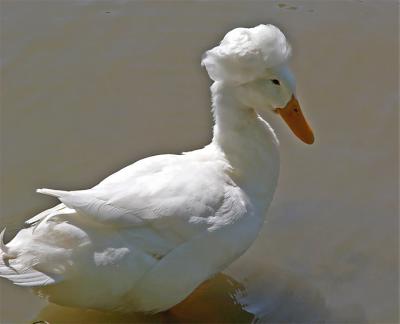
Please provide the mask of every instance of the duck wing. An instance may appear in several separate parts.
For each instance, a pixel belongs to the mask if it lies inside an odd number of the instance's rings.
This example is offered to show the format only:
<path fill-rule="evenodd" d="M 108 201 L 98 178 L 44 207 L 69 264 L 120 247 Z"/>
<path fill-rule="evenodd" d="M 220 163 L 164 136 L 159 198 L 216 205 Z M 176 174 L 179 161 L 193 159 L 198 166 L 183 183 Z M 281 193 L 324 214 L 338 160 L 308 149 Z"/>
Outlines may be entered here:
<path fill-rule="evenodd" d="M 172 232 L 182 240 L 186 240 L 200 231 L 210 226 L 217 212 L 223 204 L 227 192 L 226 187 L 229 180 L 223 171 L 224 164 L 195 159 L 187 155 L 159 155 L 141 160 L 117 172 L 104 180 L 96 186 L 87 190 L 67 191 L 48 189 L 39 189 L 38 192 L 56 197 L 67 207 L 74 210 L 84 219 L 104 225 L 114 227 L 151 226 L 162 231 Z M 58 216 L 47 213 L 47 219 Z M 39 217 L 29 220 L 38 221 Z M 63 217 L 69 217 L 64 212 Z"/>

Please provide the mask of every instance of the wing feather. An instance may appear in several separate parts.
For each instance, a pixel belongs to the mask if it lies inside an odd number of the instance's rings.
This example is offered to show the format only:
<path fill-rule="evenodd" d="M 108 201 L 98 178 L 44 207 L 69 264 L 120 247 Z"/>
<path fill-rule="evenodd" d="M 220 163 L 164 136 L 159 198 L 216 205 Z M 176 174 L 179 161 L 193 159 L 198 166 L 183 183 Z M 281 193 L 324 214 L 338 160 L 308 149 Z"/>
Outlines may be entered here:
<path fill-rule="evenodd" d="M 68 207 L 75 210 L 84 217 L 104 225 L 124 227 L 135 226 L 154 226 L 159 229 L 170 230 L 188 237 L 210 226 L 209 221 L 223 204 L 226 180 L 221 178 L 224 174 L 215 162 L 211 163 L 192 159 L 187 155 L 168 156 L 163 160 L 158 156 L 146 159 L 132 165 L 107 178 L 98 185 L 89 190 L 69 191 L 42 189 L 38 192 L 55 196 Z"/>

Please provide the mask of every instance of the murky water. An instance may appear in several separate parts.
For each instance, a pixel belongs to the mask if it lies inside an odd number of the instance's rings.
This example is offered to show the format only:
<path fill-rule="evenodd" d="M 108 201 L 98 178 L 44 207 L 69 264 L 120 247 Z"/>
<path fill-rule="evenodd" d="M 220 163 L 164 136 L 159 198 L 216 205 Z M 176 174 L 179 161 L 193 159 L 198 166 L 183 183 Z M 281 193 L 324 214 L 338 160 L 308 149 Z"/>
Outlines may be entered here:
<path fill-rule="evenodd" d="M 271 22 L 285 30 L 294 48 L 292 65 L 297 78 L 299 99 L 315 131 L 317 143 L 309 147 L 297 142 L 280 120 L 269 120 L 281 140 L 282 164 L 279 186 L 265 226 L 252 248 L 222 274 L 213 279 L 179 313 L 168 313 L 155 316 L 107 314 L 48 305 L 26 291 L 1 280 L 1 322 L 15 323 L 45 320 L 51 323 L 128 322 L 224 322 L 364 322 L 395 323 L 398 319 L 398 55 L 398 3 L 394 1 L 297 1 L 225 2 L 53 1 L 11 1 L 1 0 L 1 227 L 7 226 L 9 240 L 28 217 L 56 202 L 52 199 L 34 194 L 34 189 L 40 187 L 74 189 L 90 187 L 112 172 L 142 157 L 157 153 L 178 152 L 200 147 L 210 141 L 211 117 L 209 110 L 208 78 L 199 63 L 201 54 L 216 43 L 230 28 Z"/>

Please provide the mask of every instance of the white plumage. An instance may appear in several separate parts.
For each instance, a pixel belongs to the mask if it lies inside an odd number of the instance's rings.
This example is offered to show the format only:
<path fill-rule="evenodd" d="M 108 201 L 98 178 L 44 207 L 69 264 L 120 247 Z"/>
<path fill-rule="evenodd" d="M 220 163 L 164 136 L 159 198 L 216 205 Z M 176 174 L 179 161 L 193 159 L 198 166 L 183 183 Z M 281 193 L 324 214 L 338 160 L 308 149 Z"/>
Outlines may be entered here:
<path fill-rule="evenodd" d="M 255 79 L 263 75 L 266 69 L 276 67 L 286 62 L 291 53 L 291 48 L 284 35 L 278 28 L 272 25 L 260 25 L 253 28 L 237 28 L 229 32 L 223 39 L 219 45 L 206 52 L 203 58 L 202 63 L 206 68 L 211 78 L 215 81 L 226 81 L 238 83 L 244 83 Z"/>
<path fill-rule="evenodd" d="M 287 105 L 294 92 L 294 81 L 285 63 L 291 50 L 280 30 L 270 25 L 261 25 L 254 28 L 240 28 L 229 32 L 220 45 L 207 52 L 202 62 L 215 82 L 212 87 L 213 109 L 215 124 L 213 141 L 205 148 L 180 155 L 158 155 L 141 160 L 108 177 L 96 186 L 88 190 L 70 191 L 39 189 L 38 192 L 57 197 L 62 203 L 26 221 L 29 227 L 21 230 L 12 241 L 5 245 L 1 242 L 0 275 L 19 285 L 30 287 L 53 302 L 64 305 L 119 311 L 137 311 L 156 312 L 168 309 L 180 302 L 205 280 L 223 269 L 247 250 L 259 232 L 276 186 L 279 170 L 278 142 L 273 131 L 254 109 L 272 110 Z"/>

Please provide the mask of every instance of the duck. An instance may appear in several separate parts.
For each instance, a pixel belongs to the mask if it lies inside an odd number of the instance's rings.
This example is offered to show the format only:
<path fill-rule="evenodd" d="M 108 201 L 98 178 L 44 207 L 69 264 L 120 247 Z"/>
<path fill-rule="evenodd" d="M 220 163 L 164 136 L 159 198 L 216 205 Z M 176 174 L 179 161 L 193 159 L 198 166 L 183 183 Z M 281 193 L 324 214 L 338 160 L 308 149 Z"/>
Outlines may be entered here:
<path fill-rule="evenodd" d="M 288 64 L 292 49 L 281 29 L 271 24 L 262 24 L 251 28 L 236 28 L 228 32 L 221 42 L 203 55 L 201 63 L 213 82 L 211 86 L 212 110 L 214 123 L 211 143 L 200 149 L 180 154 L 165 154 L 148 157 L 138 161 L 109 176 L 92 188 L 84 190 L 37 189 L 37 193 L 58 197 L 59 204 L 32 217 L 10 242 L 4 243 L 5 228 L 0 234 L 0 276 L 19 286 L 27 287 L 50 302 L 66 306 L 120 312 L 135 312 L 156 313 L 171 309 L 186 299 L 203 283 L 223 270 L 246 251 L 255 240 L 262 227 L 277 185 L 280 163 L 278 138 L 266 119 L 281 117 L 297 137 L 306 144 L 314 143 L 314 135 L 304 116 L 295 92 L 295 79 Z"/>

